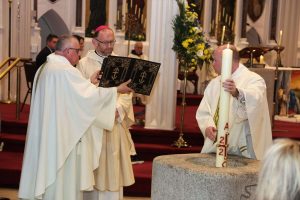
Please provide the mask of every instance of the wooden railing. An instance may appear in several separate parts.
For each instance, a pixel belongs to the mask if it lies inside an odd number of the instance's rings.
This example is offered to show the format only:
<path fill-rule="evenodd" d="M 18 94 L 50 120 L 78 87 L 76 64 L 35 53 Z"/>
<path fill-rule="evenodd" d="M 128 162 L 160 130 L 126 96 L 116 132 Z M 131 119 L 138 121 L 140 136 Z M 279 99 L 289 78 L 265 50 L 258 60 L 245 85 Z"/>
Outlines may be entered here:
<path fill-rule="evenodd" d="M 19 58 L 9 57 L 11 58 L 6 58 L 0 65 L 0 69 L 5 67 L 6 66 L 7 66 L 0 75 L 0 82 L 7 74 L 8 78 L 8 88 L 7 93 L 8 91 L 8 96 L 7 100 L 2 101 L 2 103 L 12 103 L 12 101 L 10 95 L 10 78 L 11 70 L 16 67 L 17 67 L 17 75 L 16 94 L 16 117 L 19 121 L 20 115 L 20 97 L 21 71 L 20 65 L 17 65 L 21 62 L 23 62 L 23 66 L 25 61 L 26 62 L 31 61 L 31 58 Z M 12 63 L 10 62 L 13 61 Z M 7 65 L 8 63 L 8 67 Z"/>

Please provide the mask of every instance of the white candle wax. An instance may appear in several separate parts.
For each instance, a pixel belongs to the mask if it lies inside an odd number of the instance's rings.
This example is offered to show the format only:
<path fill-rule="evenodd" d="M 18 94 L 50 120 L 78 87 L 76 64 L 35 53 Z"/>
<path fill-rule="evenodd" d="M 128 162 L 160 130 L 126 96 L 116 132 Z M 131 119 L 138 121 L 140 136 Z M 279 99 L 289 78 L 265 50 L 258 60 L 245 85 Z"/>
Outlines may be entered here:
<path fill-rule="evenodd" d="M 135 6 L 135 13 L 137 16 L 137 3 Z"/>
<path fill-rule="evenodd" d="M 231 77 L 232 69 L 232 62 L 233 52 L 231 49 L 227 48 L 223 50 L 222 55 L 222 59 L 221 80 L 221 87 L 219 105 L 219 118 L 217 128 L 218 126 L 218 132 L 217 145 L 220 145 L 220 141 L 225 141 L 225 134 L 226 130 L 225 128 L 226 124 L 228 124 L 229 113 L 230 93 L 224 90 L 222 86 L 222 84 L 225 80 L 230 78 Z M 225 157 L 227 154 L 226 149 L 220 150 L 223 149 L 217 146 L 216 159 L 216 167 L 222 167 L 226 166 L 226 162 Z"/>
<path fill-rule="evenodd" d="M 281 46 L 282 40 L 282 34 L 283 34 L 282 30 L 280 30 L 279 37 L 278 46 Z"/>
<path fill-rule="evenodd" d="M 222 45 L 224 41 L 225 31 L 225 26 L 223 26 L 221 38 L 221 45 Z"/>
<path fill-rule="evenodd" d="M 264 64 L 264 56 L 262 54 L 260 57 L 260 64 Z"/>

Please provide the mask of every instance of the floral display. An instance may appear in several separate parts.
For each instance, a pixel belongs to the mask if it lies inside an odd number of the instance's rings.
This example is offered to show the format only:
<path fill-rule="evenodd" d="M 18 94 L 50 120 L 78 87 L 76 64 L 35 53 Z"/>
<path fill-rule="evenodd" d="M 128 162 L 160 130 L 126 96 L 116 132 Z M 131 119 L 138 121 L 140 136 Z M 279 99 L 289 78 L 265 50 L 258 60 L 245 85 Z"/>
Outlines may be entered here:
<path fill-rule="evenodd" d="M 194 69 L 198 66 L 202 66 L 203 62 L 207 62 L 208 63 L 212 61 L 212 50 L 205 37 L 198 18 L 198 14 L 194 10 L 197 6 L 193 4 L 189 5 L 183 0 L 176 0 L 179 7 L 179 15 L 178 13 L 173 21 L 174 39 L 173 50 L 177 53 L 180 63 L 185 63 L 190 69 Z"/>

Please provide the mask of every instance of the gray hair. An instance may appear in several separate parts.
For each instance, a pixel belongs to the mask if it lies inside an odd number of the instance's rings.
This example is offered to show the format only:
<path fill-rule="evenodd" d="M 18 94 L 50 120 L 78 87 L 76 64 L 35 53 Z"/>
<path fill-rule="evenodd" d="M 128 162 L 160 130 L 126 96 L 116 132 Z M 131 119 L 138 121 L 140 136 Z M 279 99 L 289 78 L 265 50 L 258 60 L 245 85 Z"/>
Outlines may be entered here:
<path fill-rule="evenodd" d="M 65 49 L 70 47 L 71 45 L 72 38 L 73 39 L 77 39 L 73 36 L 69 35 L 64 35 L 60 37 L 59 36 L 58 42 L 57 42 L 55 50 L 58 51 L 63 51 Z"/>
<path fill-rule="evenodd" d="M 261 171 L 260 171 L 257 189 L 256 193 L 257 197 L 257 200 L 293 200 L 300 199 L 300 142 L 289 139 L 277 139 L 273 145 L 269 148 L 264 157 L 262 161 Z"/>

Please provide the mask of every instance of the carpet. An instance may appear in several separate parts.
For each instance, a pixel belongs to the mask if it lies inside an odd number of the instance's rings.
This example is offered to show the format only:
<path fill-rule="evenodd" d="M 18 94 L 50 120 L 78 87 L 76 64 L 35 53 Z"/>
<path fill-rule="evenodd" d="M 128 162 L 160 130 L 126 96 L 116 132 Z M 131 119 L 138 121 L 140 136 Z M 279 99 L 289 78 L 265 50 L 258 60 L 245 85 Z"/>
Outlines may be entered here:
<path fill-rule="evenodd" d="M 190 146 L 189 148 L 178 148 L 172 146 L 173 142 L 177 140 L 179 136 L 180 114 L 181 105 L 176 107 L 176 129 L 171 131 L 163 130 L 144 129 L 143 126 L 135 125 L 130 129 L 135 146 L 139 157 L 146 162 L 139 164 L 133 165 L 133 167 L 135 178 L 135 183 L 131 186 L 124 188 L 124 194 L 128 196 L 150 196 L 151 192 L 152 160 L 157 156 L 169 154 L 190 153 L 196 153 L 200 152 L 204 141 L 197 124 L 195 117 L 195 115 L 198 105 L 188 105 L 186 108 L 184 130 L 184 138 Z M 25 141 L 29 111 L 29 105 L 25 106 L 23 111 L 20 116 L 20 120 L 15 119 L 15 104 L 0 104 L 0 117 L 1 121 L 0 134 L 0 143 L 4 142 L 3 150 L 0 154 L 0 187 L 13 187 L 17 188 L 19 183 Z M 300 135 L 299 133 L 300 127 L 299 123 L 284 122 L 275 120 L 273 130 L 273 138 L 291 138 L 300 140 Z M 144 120 L 145 108 L 144 106 L 134 106 L 134 111 L 137 119 Z"/>

